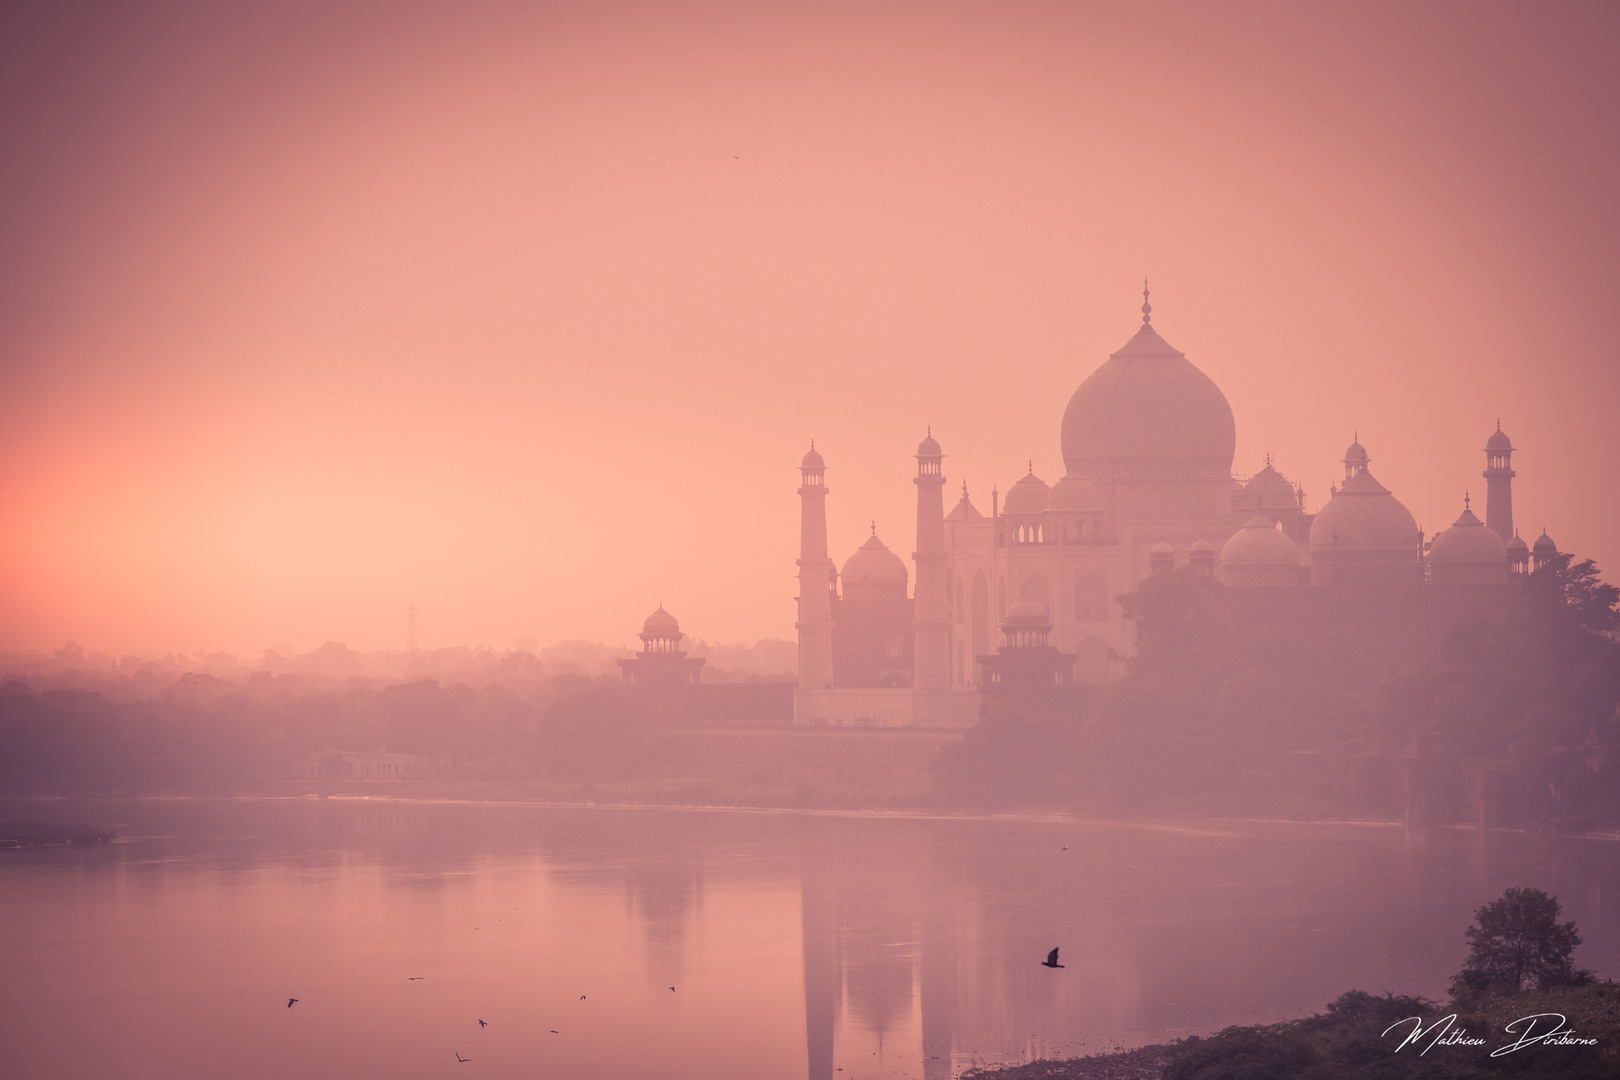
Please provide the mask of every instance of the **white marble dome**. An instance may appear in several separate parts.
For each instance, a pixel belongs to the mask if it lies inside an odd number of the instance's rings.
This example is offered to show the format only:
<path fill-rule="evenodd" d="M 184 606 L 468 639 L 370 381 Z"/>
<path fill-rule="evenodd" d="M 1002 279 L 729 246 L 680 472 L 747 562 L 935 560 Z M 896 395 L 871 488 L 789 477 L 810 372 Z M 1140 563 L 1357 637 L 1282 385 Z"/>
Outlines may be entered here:
<path fill-rule="evenodd" d="M 1229 587 L 1245 587 L 1299 584 L 1299 546 L 1263 514 L 1257 513 L 1226 542 L 1219 556 L 1222 583 Z"/>
<path fill-rule="evenodd" d="M 1429 579 L 1437 584 L 1491 584 L 1505 581 L 1508 569 L 1508 546 L 1472 512 L 1465 502 L 1465 509 L 1455 523 L 1437 536 L 1429 548 Z"/>
<path fill-rule="evenodd" d="M 904 561 L 881 542 L 874 532 L 872 536 L 845 561 L 840 577 L 845 598 L 905 598 L 909 574 Z"/>
<path fill-rule="evenodd" d="M 1383 571 L 1410 570 L 1415 574 L 1419 565 L 1419 532 L 1415 519 L 1406 507 L 1364 467 L 1342 485 L 1315 516 L 1309 536 L 1313 581 L 1329 581 L 1340 571 Z"/>
<path fill-rule="evenodd" d="M 1008 514 L 1020 514 L 1039 513 L 1048 508 L 1050 490 L 1044 482 L 1034 475 L 1031 467 L 1030 472 L 1014 484 L 1008 491 L 1001 512 Z"/>
<path fill-rule="evenodd" d="M 1147 319 L 1126 345 L 1082 382 L 1069 401 L 1061 424 L 1061 448 L 1067 473 L 1086 478 L 1172 477 L 1225 478 L 1230 475 L 1236 444 L 1235 421 L 1229 404 L 1217 384 L 1159 336 Z"/>

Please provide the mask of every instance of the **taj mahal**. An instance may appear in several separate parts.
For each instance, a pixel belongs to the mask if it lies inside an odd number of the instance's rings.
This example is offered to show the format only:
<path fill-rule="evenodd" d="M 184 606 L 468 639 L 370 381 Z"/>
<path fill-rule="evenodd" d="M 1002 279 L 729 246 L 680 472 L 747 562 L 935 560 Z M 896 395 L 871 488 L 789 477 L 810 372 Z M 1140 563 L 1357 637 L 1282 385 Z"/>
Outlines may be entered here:
<path fill-rule="evenodd" d="M 828 554 L 828 463 L 813 445 L 800 464 L 798 683 L 792 707 L 795 724 L 960 729 L 978 720 L 980 699 L 1008 681 L 1049 683 L 1106 681 L 1133 649 L 1132 629 L 1116 600 L 1150 575 L 1186 566 L 1200 580 L 1251 607 L 1296 607 L 1315 594 L 1374 593 L 1404 596 L 1429 618 L 1449 622 L 1500 606 L 1523 575 L 1557 551 L 1545 532 L 1529 547 L 1513 530 L 1511 445 L 1499 426 L 1485 441 L 1485 520 L 1465 504 L 1454 524 L 1427 539 L 1401 501 L 1374 477 L 1369 451 L 1354 438 L 1344 456 L 1344 478 L 1317 512 L 1307 512 L 1305 493 L 1270 461 L 1248 480 L 1233 475 L 1236 435 L 1233 411 L 1218 385 L 1156 331 L 1145 286 L 1141 323 L 1129 340 L 1078 385 L 1062 414 L 1060 436 L 1064 475 L 1050 485 L 1031 471 L 981 509 L 963 486 L 948 510 L 943 448 L 930 431 L 916 450 L 915 584 L 903 559 L 873 534 L 838 566 Z"/>

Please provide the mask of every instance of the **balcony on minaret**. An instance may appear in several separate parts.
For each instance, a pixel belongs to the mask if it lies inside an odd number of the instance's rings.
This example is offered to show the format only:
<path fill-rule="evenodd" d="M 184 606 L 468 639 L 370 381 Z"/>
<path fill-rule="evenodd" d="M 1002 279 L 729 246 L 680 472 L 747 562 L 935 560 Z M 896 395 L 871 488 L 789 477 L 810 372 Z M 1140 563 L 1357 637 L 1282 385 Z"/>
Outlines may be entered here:
<path fill-rule="evenodd" d="M 825 489 L 825 462 L 822 456 L 815 450 L 813 443 L 810 449 L 804 456 L 800 465 L 802 487 Z"/>
<path fill-rule="evenodd" d="M 1498 422 L 1497 428 L 1489 437 L 1485 448 L 1487 467 L 1482 475 L 1487 480 L 1485 524 L 1505 542 L 1509 542 L 1516 535 L 1513 522 L 1511 482 L 1516 474 L 1511 467 L 1511 458 L 1514 448 Z"/>
<path fill-rule="evenodd" d="M 943 453 L 939 443 L 931 437 L 931 426 L 924 440 L 919 444 L 916 456 L 918 465 L 917 472 L 918 479 L 936 479 L 943 483 L 942 466 Z"/>

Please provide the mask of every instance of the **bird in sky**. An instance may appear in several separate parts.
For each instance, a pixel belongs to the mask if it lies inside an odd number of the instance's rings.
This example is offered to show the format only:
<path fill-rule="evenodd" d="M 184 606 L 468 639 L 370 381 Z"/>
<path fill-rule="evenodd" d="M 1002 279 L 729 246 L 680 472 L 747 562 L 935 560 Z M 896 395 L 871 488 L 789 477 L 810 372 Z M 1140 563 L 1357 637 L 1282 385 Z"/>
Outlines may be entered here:
<path fill-rule="evenodd" d="M 424 977 L 407 977 L 405 981 L 421 981 Z"/>
<path fill-rule="evenodd" d="M 550 1032 L 552 1034 L 558 1034 L 559 1032 L 555 1029 L 551 1029 Z"/>
<path fill-rule="evenodd" d="M 1047 966 L 1051 968 L 1061 968 L 1066 966 L 1058 963 L 1059 948 L 1053 948 L 1048 955 L 1046 960 L 1042 962 L 1043 966 Z"/>
<path fill-rule="evenodd" d="M 671 986 L 670 985 L 669 989 L 671 992 L 675 992 L 677 987 Z"/>
<path fill-rule="evenodd" d="M 299 999 L 295 998 L 288 998 L 287 1008 L 291 1008 Z"/>
<path fill-rule="evenodd" d="M 586 1000 L 586 995 L 580 995 L 580 1000 Z"/>
<path fill-rule="evenodd" d="M 481 1028 L 487 1027 L 487 1023 L 482 1019 L 478 1019 L 477 1023 L 478 1022 Z"/>
<path fill-rule="evenodd" d="M 458 1051 L 454 1053 L 458 1062 L 465 1063 L 469 1062 L 472 1059 L 462 1058 Z"/>

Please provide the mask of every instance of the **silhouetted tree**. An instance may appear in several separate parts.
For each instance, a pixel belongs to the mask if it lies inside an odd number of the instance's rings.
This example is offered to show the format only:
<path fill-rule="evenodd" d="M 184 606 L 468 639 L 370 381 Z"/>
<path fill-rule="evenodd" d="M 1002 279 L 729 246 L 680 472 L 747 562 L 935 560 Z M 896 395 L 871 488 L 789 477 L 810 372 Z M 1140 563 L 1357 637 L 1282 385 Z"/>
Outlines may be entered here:
<path fill-rule="evenodd" d="M 1465 931 L 1472 950 L 1463 968 L 1452 980 L 1453 997 L 1464 998 L 1494 990 L 1516 993 L 1531 989 L 1583 985 L 1592 981 L 1592 973 L 1573 967 L 1573 950 L 1582 942 L 1573 921 L 1559 924 L 1560 907 L 1556 899 L 1536 888 L 1508 888 L 1501 897 L 1476 911 L 1476 924 Z"/>

